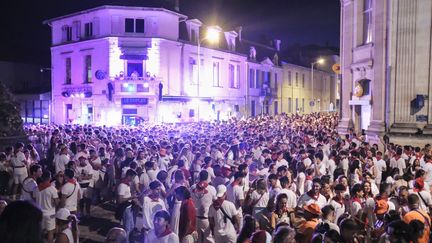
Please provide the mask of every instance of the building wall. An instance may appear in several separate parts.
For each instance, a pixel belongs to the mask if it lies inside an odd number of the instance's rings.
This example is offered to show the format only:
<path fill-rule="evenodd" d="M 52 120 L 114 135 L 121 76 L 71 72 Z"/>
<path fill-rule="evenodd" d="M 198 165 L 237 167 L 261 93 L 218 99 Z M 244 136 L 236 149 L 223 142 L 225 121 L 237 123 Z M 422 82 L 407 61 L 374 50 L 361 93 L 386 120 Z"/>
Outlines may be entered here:
<path fill-rule="evenodd" d="M 370 25 L 367 25 L 364 2 L 368 0 L 342 0 L 341 5 L 341 24 L 342 104 L 341 121 L 338 128 L 340 133 L 345 133 L 351 128 L 358 132 L 364 129 L 369 138 L 377 140 L 383 133 L 396 134 L 416 134 L 419 128 L 425 134 L 431 134 L 431 116 L 430 93 L 431 77 L 430 73 L 431 59 L 431 34 L 430 23 L 432 19 L 431 9 L 432 1 L 384 0 L 377 0 L 371 1 L 371 18 Z M 361 95 L 355 95 L 359 84 L 368 79 L 369 91 Z M 417 97 L 424 99 L 424 105 L 416 104 Z"/>
<path fill-rule="evenodd" d="M 330 102 L 335 110 L 336 98 L 334 94 L 336 92 L 335 79 L 335 75 L 330 73 L 325 72 L 314 69 L 314 80 L 313 85 L 311 79 L 311 69 L 304 67 L 291 64 L 283 64 L 283 71 L 284 77 L 282 87 L 282 99 L 283 111 L 289 114 L 298 112 L 303 113 L 330 111 Z M 315 105 L 311 107 L 310 102 L 315 100 Z"/>

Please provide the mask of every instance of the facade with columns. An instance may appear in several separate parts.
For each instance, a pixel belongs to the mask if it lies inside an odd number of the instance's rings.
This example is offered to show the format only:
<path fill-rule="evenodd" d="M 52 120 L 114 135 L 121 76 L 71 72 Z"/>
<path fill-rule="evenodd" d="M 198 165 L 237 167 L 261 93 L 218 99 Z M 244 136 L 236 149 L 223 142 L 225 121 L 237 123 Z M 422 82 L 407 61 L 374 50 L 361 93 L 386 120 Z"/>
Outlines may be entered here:
<path fill-rule="evenodd" d="M 341 0 L 341 69 L 342 73 L 341 90 L 341 118 L 338 128 L 339 133 L 347 133 L 351 128 L 358 133 L 364 130 L 370 140 L 376 140 L 383 134 L 408 137 L 417 133 L 432 134 L 431 66 L 431 45 L 432 1 L 428 0 Z"/>

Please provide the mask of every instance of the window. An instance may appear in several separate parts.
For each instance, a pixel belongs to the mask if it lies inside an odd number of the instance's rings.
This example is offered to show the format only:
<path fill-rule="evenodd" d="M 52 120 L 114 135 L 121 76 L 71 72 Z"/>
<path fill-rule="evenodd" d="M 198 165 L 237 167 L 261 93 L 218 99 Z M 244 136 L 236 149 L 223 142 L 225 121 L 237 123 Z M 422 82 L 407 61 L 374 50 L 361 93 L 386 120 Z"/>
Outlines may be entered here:
<path fill-rule="evenodd" d="M 364 0 L 363 22 L 363 44 L 366 44 L 372 42 L 372 0 Z"/>
<path fill-rule="evenodd" d="M 129 33 L 133 33 L 134 31 L 134 19 L 126 18 L 125 21 L 125 32 Z"/>
<path fill-rule="evenodd" d="M 261 89 L 260 82 L 260 70 L 256 70 L 256 83 L 255 88 L 259 89 L 260 87 Z"/>
<path fill-rule="evenodd" d="M 292 111 L 292 98 L 288 98 L 288 112 L 291 113 Z"/>
<path fill-rule="evenodd" d="M 302 87 L 305 88 L 305 74 L 302 74 Z"/>
<path fill-rule="evenodd" d="M 220 63 L 218 62 L 213 62 L 213 86 L 218 87 L 220 87 Z"/>
<path fill-rule="evenodd" d="M 121 92 L 136 92 L 137 90 L 137 86 L 135 84 L 127 83 L 123 83 L 121 86 Z"/>
<path fill-rule="evenodd" d="M 274 78 L 274 89 L 277 93 L 278 87 L 278 77 L 277 73 L 275 73 Z"/>
<path fill-rule="evenodd" d="M 71 84 L 71 58 L 69 57 L 70 58 L 66 58 L 65 63 L 65 84 Z"/>
<path fill-rule="evenodd" d="M 85 75 L 84 79 L 85 83 L 91 83 L 92 81 L 92 72 L 91 63 L 92 65 L 91 55 L 86 55 L 85 58 Z"/>
<path fill-rule="evenodd" d="M 298 86 L 298 74 L 296 71 L 295 76 L 296 86 Z"/>
<path fill-rule="evenodd" d="M 125 21 L 125 32 L 128 33 L 144 33 L 144 19 L 138 19 L 126 18 Z"/>
<path fill-rule="evenodd" d="M 292 82 L 291 71 L 288 71 L 288 85 L 291 86 L 292 84 Z"/>
<path fill-rule="evenodd" d="M 229 82 L 230 88 L 235 88 L 235 66 L 233 64 L 229 64 L 228 66 L 229 70 L 228 69 Z"/>
<path fill-rule="evenodd" d="M 304 113 L 305 109 L 305 100 L 306 99 L 302 98 L 302 110 Z"/>
<path fill-rule="evenodd" d="M 251 68 L 249 70 L 249 88 L 254 88 L 255 86 L 255 70 Z"/>
<path fill-rule="evenodd" d="M 264 101 L 263 104 L 264 108 L 263 106 L 264 112 L 264 114 L 268 115 L 269 113 L 269 101 Z"/>
<path fill-rule="evenodd" d="M 196 30 L 195 29 L 191 29 L 191 36 L 190 41 L 194 43 L 197 43 L 197 39 L 196 36 L 197 38 L 196 34 Z"/>
<path fill-rule="evenodd" d="M 240 77 L 241 77 L 240 73 L 241 69 L 240 71 L 240 65 L 236 65 L 236 73 L 235 84 L 235 88 L 238 88 L 236 89 L 240 88 Z"/>
<path fill-rule="evenodd" d="M 65 25 L 64 27 L 63 25 L 62 32 L 62 37 L 63 41 L 72 41 L 72 27 L 70 26 Z"/>
<path fill-rule="evenodd" d="M 138 33 L 144 33 L 144 19 L 136 19 L 135 22 L 135 32 Z"/>
<path fill-rule="evenodd" d="M 189 58 L 189 74 L 190 84 L 195 85 L 198 83 L 198 72 L 197 68 L 198 68 L 197 62 L 198 61 L 193 58 Z"/>
<path fill-rule="evenodd" d="M 87 23 L 85 25 L 85 31 L 84 36 L 87 37 L 92 37 L 93 35 L 93 23 L 91 22 Z"/>
<path fill-rule="evenodd" d="M 143 77 L 143 63 L 141 62 L 134 62 L 128 61 L 127 64 L 127 76 L 130 77 L 138 78 L 139 77 Z"/>
<path fill-rule="evenodd" d="M 139 92 L 144 92 L 148 93 L 149 91 L 149 85 L 147 81 L 146 83 L 142 84 L 137 84 L 136 87 L 136 91 Z"/>
<path fill-rule="evenodd" d="M 296 99 L 296 103 L 295 101 L 296 105 L 295 103 L 296 111 L 297 112 L 299 112 L 298 99 L 297 97 Z"/>
<path fill-rule="evenodd" d="M 277 115 L 278 113 L 278 101 L 274 101 L 274 115 Z"/>
<path fill-rule="evenodd" d="M 251 116 L 255 117 L 254 116 L 256 115 L 256 107 L 255 102 L 253 99 L 251 102 Z"/>

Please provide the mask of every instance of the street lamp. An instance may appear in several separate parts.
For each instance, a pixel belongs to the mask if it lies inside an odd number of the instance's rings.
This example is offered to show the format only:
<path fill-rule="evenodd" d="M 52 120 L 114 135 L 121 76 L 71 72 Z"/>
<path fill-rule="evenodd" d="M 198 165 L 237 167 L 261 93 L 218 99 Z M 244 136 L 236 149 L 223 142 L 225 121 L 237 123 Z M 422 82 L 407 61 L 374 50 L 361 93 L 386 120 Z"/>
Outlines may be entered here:
<path fill-rule="evenodd" d="M 219 31 L 214 28 L 210 27 L 206 29 L 208 30 L 207 31 L 205 37 L 201 38 L 203 39 L 198 39 L 198 45 L 197 50 L 198 60 L 197 65 L 198 63 L 197 74 L 197 97 L 199 97 L 200 89 L 200 73 L 201 59 L 200 55 L 201 43 L 202 42 L 206 40 L 210 42 L 211 43 L 216 43 L 219 39 Z"/>
<path fill-rule="evenodd" d="M 314 63 L 313 61 L 311 64 L 311 78 L 312 94 L 312 103 L 313 101 L 312 112 L 313 112 L 315 104 L 314 89 L 314 65 L 316 64 L 320 65 L 324 64 L 325 60 L 322 58 L 317 59 Z"/>

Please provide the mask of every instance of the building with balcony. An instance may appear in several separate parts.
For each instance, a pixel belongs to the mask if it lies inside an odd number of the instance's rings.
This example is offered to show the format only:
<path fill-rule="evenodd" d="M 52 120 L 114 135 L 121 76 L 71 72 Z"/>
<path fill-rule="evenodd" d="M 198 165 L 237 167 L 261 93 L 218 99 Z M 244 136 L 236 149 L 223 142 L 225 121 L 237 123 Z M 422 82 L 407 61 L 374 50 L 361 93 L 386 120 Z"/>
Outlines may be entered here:
<path fill-rule="evenodd" d="M 281 43 L 279 39 L 267 44 L 259 43 L 242 38 L 242 29 L 225 31 L 218 26 L 205 26 L 199 19 L 190 19 L 180 13 L 161 8 L 110 6 L 102 6 L 45 21 L 52 29 L 52 121 L 56 123 L 101 124 L 107 125 L 130 124 L 137 124 L 143 121 L 158 122 L 188 122 L 206 120 L 224 120 L 234 117 L 238 118 L 266 114 L 272 115 L 290 111 L 280 101 L 288 100 L 283 92 L 284 67 L 278 57 Z M 215 40 L 208 38 L 207 33 L 212 33 Z"/>
<path fill-rule="evenodd" d="M 338 128 L 340 133 L 346 133 L 352 128 L 358 133 L 365 131 L 369 138 L 376 141 L 379 135 L 387 134 L 407 138 L 411 135 L 426 134 L 431 134 L 432 121 L 431 88 L 431 31 L 430 24 L 432 20 L 432 1 L 386 0 L 341 0 L 341 46 L 342 98 L 341 120 Z"/>

